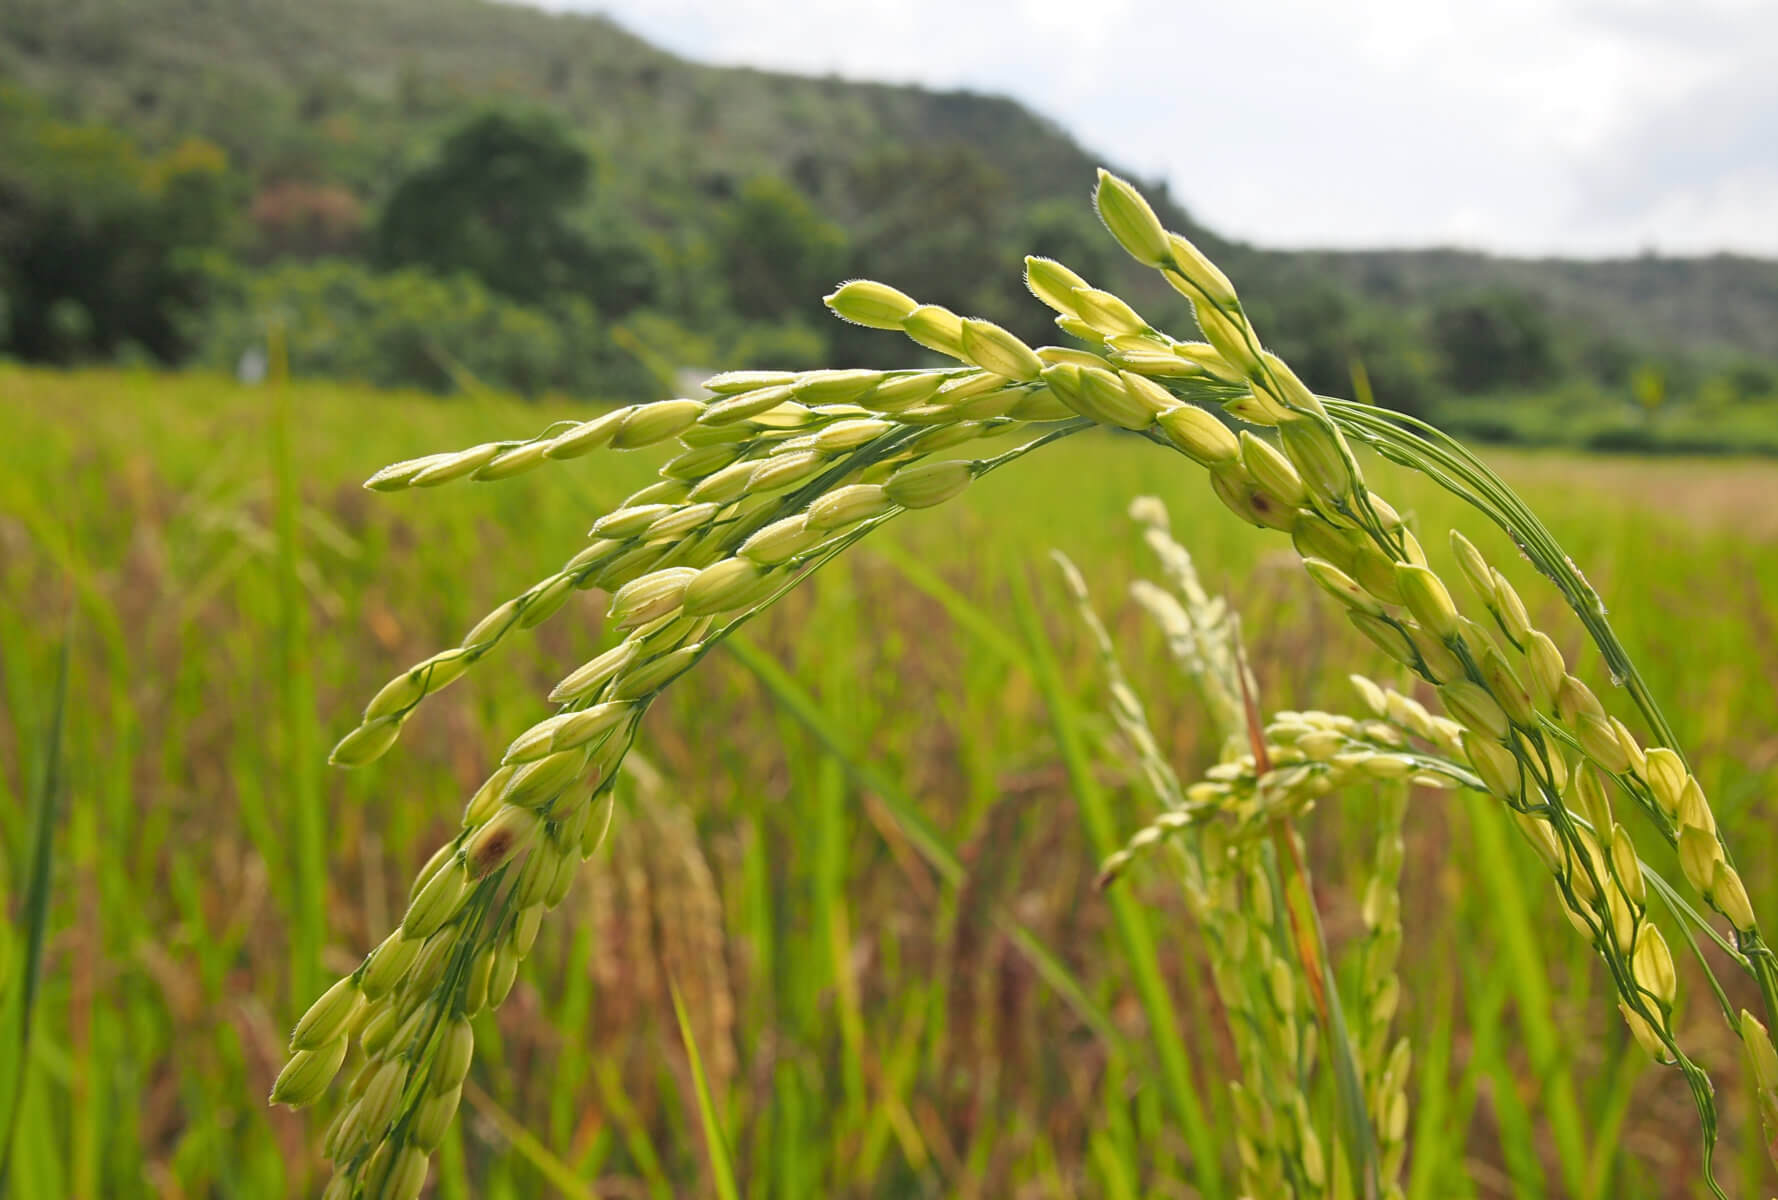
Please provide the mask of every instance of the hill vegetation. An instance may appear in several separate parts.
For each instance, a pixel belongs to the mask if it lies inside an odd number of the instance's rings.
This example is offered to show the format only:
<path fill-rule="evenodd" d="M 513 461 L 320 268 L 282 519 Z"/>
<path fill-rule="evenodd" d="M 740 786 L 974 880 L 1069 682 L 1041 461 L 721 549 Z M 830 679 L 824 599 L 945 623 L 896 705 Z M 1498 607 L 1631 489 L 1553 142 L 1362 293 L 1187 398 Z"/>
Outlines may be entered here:
<path fill-rule="evenodd" d="M 1158 322 L 1182 324 L 1178 300 L 1118 263 L 1081 202 L 1097 158 L 1051 122 L 1004 98 L 697 65 L 660 51 L 598 16 L 555 14 L 482 0 L 315 0 L 298 6 L 261 0 L 13 0 L 0 16 L 0 352 L 63 363 L 121 358 L 234 365 L 276 324 L 285 329 L 294 371 L 457 390 L 476 380 L 533 394 L 556 389 L 624 398 L 673 390 L 680 366 L 845 363 L 865 355 L 858 334 L 825 320 L 817 296 L 846 275 L 887 277 L 916 295 L 995 319 L 1033 340 L 1056 340 L 1003 265 L 1027 250 L 1059 257 L 1139 300 Z M 1379 401 L 1497 435 L 1708 449 L 1770 425 L 1778 380 L 1778 263 L 1728 257 L 1587 262 L 1505 260 L 1457 252 L 1285 253 L 1232 244 L 1201 228 L 1156 186 L 1166 216 L 1242 278 L 1281 350 L 1319 388 L 1351 391 L 1356 363 Z"/>

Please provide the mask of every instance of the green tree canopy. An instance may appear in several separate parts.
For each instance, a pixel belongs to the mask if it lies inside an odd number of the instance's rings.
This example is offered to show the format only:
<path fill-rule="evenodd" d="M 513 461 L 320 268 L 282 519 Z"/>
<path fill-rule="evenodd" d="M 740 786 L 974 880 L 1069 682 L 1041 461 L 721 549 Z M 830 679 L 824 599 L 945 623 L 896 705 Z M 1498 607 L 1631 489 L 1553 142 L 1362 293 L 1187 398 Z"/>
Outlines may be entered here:
<path fill-rule="evenodd" d="M 1547 383 L 1559 373 L 1557 346 L 1551 324 L 1534 298 L 1514 289 L 1494 288 L 1440 303 L 1431 314 L 1430 331 L 1435 351 L 1442 360 L 1447 382 L 1457 391 L 1472 393 Z"/>
<path fill-rule="evenodd" d="M 556 119 L 540 114 L 521 114 L 495 110 L 475 115 L 448 136 L 436 157 L 400 182 L 382 212 L 376 235 L 377 258 L 384 268 L 419 267 L 440 274 L 468 272 L 494 291 L 526 304 L 566 295 L 584 295 L 606 312 L 621 312 L 649 301 L 656 286 L 646 253 L 633 239 L 595 235 L 577 225 L 573 217 L 593 182 L 593 160 Z"/>
<path fill-rule="evenodd" d="M 59 362 L 109 355 L 129 345 L 171 362 L 184 350 L 184 323 L 203 297 L 202 251 L 218 246 L 226 237 L 236 205 L 238 185 L 221 150 L 209 143 L 191 138 L 160 157 L 145 158 L 130 140 L 110 128 L 55 121 L 40 103 L 17 92 L 0 89 L 0 287 L 8 296 L 3 347 L 24 359 Z"/>
<path fill-rule="evenodd" d="M 1000 283 L 1004 235 L 1015 206 L 1005 174 L 961 145 L 890 150 L 854 164 L 849 181 L 852 203 L 862 215 L 856 229 L 859 274 L 889 280 L 923 302 L 942 303 L 961 311 L 997 318 L 1004 316 L 994 299 L 1004 296 Z"/>
<path fill-rule="evenodd" d="M 719 216 L 716 230 L 721 273 L 735 304 L 749 316 L 776 320 L 798 314 L 827 325 L 827 316 L 820 304 L 820 296 L 831 289 L 845 271 L 849 252 L 845 232 L 820 217 L 797 188 L 775 176 L 759 176 L 747 182 Z"/>

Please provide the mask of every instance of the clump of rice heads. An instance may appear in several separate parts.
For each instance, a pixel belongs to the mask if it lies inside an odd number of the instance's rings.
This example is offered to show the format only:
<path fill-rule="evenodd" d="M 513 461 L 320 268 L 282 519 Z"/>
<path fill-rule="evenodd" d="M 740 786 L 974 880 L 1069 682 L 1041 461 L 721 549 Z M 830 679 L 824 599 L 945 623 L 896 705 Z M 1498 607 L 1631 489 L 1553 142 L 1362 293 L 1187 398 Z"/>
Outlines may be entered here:
<path fill-rule="evenodd" d="M 1365 639 L 1436 691 L 1437 714 L 1370 686 L 1364 719 L 1281 713 L 1199 783 L 1184 787 L 1152 763 L 1160 811 L 1131 847 L 1180 846 L 1183 863 L 1214 845 L 1232 846 L 1241 869 L 1205 863 L 1202 883 L 1272 906 L 1271 930 L 1250 929 L 1218 969 L 1263 1019 L 1244 1048 L 1242 1169 L 1264 1189 L 1283 1175 L 1306 1193 L 1381 1195 L 1394 1175 L 1399 1081 L 1375 1028 L 1387 1010 L 1395 914 L 1377 905 L 1375 978 L 1330 1056 L 1341 1098 L 1337 1139 L 1298 1107 L 1306 1093 L 1280 1076 L 1316 1056 L 1308 1030 L 1330 1024 L 1335 999 L 1306 928 L 1291 822 L 1321 795 L 1448 778 L 1506 805 L 1555 887 L 1550 898 L 1604 962 L 1618 1010 L 1652 1058 L 1682 1072 L 1698 1109 L 1709 1188 L 1717 1117 L 1711 1082 L 1675 1038 L 1676 975 L 1669 938 L 1710 940 L 1758 983 L 1766 1021 L 1733 1011 L 1720 987 L 1711 988 L 1770 1112 L 1778 1062 L 1764 1031 L 1778 1007 L 1778 970 L 1703 790 L 1585 579 L 1526 506 L 1462 446 L 1422 423 L 1313 393 L 1261 342 L 1230 281 L 1123 181 L 1101 172 L 1096 203 L 1112 236 L 1192 303 L 1200 337 L 1178 340 L 1059 262 L 1028 258 L 1026 282 L 1079 347 L 1029 347 L 1007 331 L 865 280 L 844 284 L 826 302 L 843 319 L 902 334 L 954 364 L 939 368 L 726 373 L 707 381 L 708 396 L 632 406 L 535 435 L 399 462 L 368 481 L 377 491 L 499 479 L 566 459 L 670 442 L 678 449 L 658 481 L 599 518 L 561 568 L 490 613 L 456 645 L 395 676 L 333 752 L 337 765 L 359 766 L 390 750 L 414 709 L 516 633 L 546 620 L 575 588 L 609 592 L 615 644 L 565 675 L 550 696 L 558 711 L 518 734 L 465 807 L 460 828 L 419 874 L 400 925 L 301 1017 L 271 1099 L 296 1106 L 317 1102 L 347 1063 L 352 1077 L 325 1143 L 336 1170 L 326 1196 L 413 1197 L 454 1112 L 475 1051 L 469 1018 L 503 1001 L 548 909 L 558 903 L 611 820 L 611 788 L 648 705 L 736 629 L 833 557 L 908 510 L 940 507 L 977 480 L 1059 440 L 1099 426 L 1132 431 L 1196 465 L 1215 499 L 1297 555 Z M 1616 715 L 1576 676 L 1483 550 L 1452 532 L 1455 575 L 1433 567 L 1418 535 L 1366 482 L 1350 446 L 1356 441 L 1423 473 L 1470 502 L 1530 558 L 1576 612 L 1635 711 Z M 1672 884 L 1641 859 L 1619 815 L 1635 811 L 1683 880 Z M 1250 983 L 1264 960 L 1307 981 L 1257 995 Z M 1388 891 L 1393 850 L 1379 845 L 1376 871 Z M 1229 905 L 1206 892 L 1207 927 Z"/>
<path fill-rule="evenodd" d="M 1062 554 L 1057 559 L 1105 668 L 1122 757 L 1132 762 L 1159 815 L 1105 864 L 1100 883 L 1109 885 L 1137 858 L 1164 842 L 1193 917 L 1206 939 L 1211 975 L 1242 1074 L 1231 1084 L 1241 1195 L 1285 1198 L 1339 1195 L 1342 1180 L 1366 1180 L 1368 1196 L 1396 1197 L 1407 1148 L 1409 1044 L 1390 1036 L 1400 990 L 1394 967 L 1401 939 L 1399 882 L 1404 850 L 1401 833 L 1410 783 L 1452 789 L 1466 774 L 1444 758 L 1416 753 L 1409 730 L 1390 720 L 1283 711 L 1264 724 L 1258 718 L 1255 682 L 1246 665 L 1236 616 L 1225 602 L 1206 595 L 1188 552 L 1171 537 L 1163 503 L 1146 496 L 1131 506 L 1173 587 L 1139 581 L 1132 592 L 1161 628 L 1171 654 L 1201 693 L 1225 751 L 1205 779 L 1184 786 L 1160 748 L 1079 572 Z M 1295 822 L 1321 796 L 1374 813 L 1376 852 L 1361 887 L 1364 936 L 1354 949 L 1356 990 L 1342 1001 Z M 1455 726 L 1396 696 L 1413 710 L 1421 740 L 1454 744 Z M 1382 689 L 1355 676 L 1367 694 Z"/>

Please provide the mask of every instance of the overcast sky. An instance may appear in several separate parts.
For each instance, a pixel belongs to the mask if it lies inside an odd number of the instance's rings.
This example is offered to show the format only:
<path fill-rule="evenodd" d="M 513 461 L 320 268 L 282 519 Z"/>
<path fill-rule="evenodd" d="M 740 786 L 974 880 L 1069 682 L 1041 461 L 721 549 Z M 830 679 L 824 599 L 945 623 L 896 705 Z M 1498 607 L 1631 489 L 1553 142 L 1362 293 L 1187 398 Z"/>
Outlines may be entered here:
<path fill-rule="evenodd" d="M 1464 245 L 1503 252 L 1583 255 L 1730 250 L 1778 257 L 1778 0 L 1023 0 L 538 0 L 552 7 L 601 11 L 662 47 L 701 61 L 1009 93 L 1066 127 L 1088 148 L 1142 175 L 1166 177 L 1199 219 L 1222 232 L 1272 246 Z"/>

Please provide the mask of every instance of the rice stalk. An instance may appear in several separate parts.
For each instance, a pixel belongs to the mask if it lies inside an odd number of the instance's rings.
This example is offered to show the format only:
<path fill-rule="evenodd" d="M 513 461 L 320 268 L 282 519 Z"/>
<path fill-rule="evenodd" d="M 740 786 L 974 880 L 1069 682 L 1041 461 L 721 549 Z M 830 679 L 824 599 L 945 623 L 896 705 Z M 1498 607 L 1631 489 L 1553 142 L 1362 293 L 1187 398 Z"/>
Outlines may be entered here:
<path fill-rule="evenodd" d="M 1243 1079 L 1232 1085 L 1245 1192 L 1252 1195 L 1321 1196 L 1349 1175 L 1360 1196 L 1396 1195 L 1405 1152 L 1407 1045 L 1386 1041 L 1399 993 L 1392 972 L 1400 937 L 1398 881 L 1405 796 L 1399 768 L 1315 785 L 1319 796 L 1365 782 L 1381 794 L 1377 870 L 1364 889 L 1367 938 L 1361 952 L 1356 1028 L 1345 1021 L 1293 824 L 1298 812 L 1247 811 L 1221 822 L 1211 786 L 1184 789 L 1158 748 L 1107 632 L 1087 600 L 1085 580 L 1058 555 L 1081 616 L 1100 654 L 1112 696 L 1114 720 L 1162 814 L 1105 864 L 1101 882 L 1113 881 L 1140 852 L 1164 839 L 1176 846 L 1190 911 L 1211 940 L 1211 970 L 1243 1065 Z M 1196 681 L 1225 740 L 1225 753 L 1212 775 L 1234 779 L 1244 763 L 1261 792 L 1302 753 L 1280 745 L 1285 734 L 1302 730 L 1319 756 L 1364 760 L 1364 753 L 1329 730 L 1337 725 L 1372 739 L 1371 762 L 1398 760 L 1401 739 L 1387 728 L 1319 714 L 1281 714 L 1254 739 L 1242 737 L 1255 689 L 1230 606 L 1205 594 L 1188 552 L 1170 536 L 1166 509 L 1146 496 L 1130 508 L 1179 595 L 1144 580 L 1132 586 L 1132 596 L 1156 618 L 1179 665 Z M 1300 1040 L 1318 1028 L 1341 1118 L 1333 1127 L 1315 1120 L 1316 1044 Z M 1438 732 L 1421 710 L 1428 733 Z"/>
<path fill-rule="evenodd" d="M 1603 961 L 1626 1022 L 1650 1055 L 1683 1073 L 1701 1119 L 1707 1187 L 1717 1128 L 1711 1082 L 1675 1041 L 1673 956 L 1646 903 L 1651 889 L 1671 904 L 1671 889 L 1643 870 L 1611 804 L 1626 796 L 1672 847 L 1687 885 L 1732 928 L 1733 945 L 1686 905 L 1673 905 L 1677 920 L 1717 940 L 1758 983 L 1768 1023 L 1778 1007 L 1778 971 L 1703 791 L 1585 581 L 1523 504 L 1449 438 L 1312 392 L 1262 343 L 1230 281 L 1187 240 L 1166 230 L 1131 185 L 1101 172 L 1096 203 L 1112 236 L 1192 304 L 1201 340 L 1178 340 L 1058 262 L 1027 259 L 1026 282 L 1082 347 L 1027 347 L 1009 332 L 866 280 L 849 282 L 826 299 L 842 319 L 901 333 L 956 367 L 727 374 L 708 381 L 709 396 L 635 406 L 521 439 L 411 460 L 372 477 L 379 491 L 500 477 L 556 459 L 675 441 L 679 450 L 659 481 L 593 521 L 589 542 L 557 571 L 495 610 L 453 646 L 395 677 L 333 752 L 336 764 L 355 767 L 387 752 L 418 703 L 459 677 L 512 633 L 544 621 L 575 587 L 608 591 L 617 644 L 565 677 L 551 694 L 559 712 L 521 734 L 466 807 L 460 831 L 420 873 L 400 928 L 302 1018 L 272 1099 L 299 1106 L 319 1098 L 355 1043 L 360 1064 L 327 1144 L 337 1170 L 327 1195 L 413 1196 L 454 1110 L 473 1051 L 466 1018 L 503 1000 L 545 911 L 558 903 L 609 819 L 609 788 L 654 697 L 805 576 L 904 511 L 942 505 L 979 477 L 1095 424 L 1135 432 L 1203 466 L 1216 499 L 1252 525 L 1288 534 L 1312 579 L 1342 605 L 1358 632 L 1436 689 L 1441 715 L 1400 709 L 1363 724 L 1297 713 L 1200 782 L 1181 790 L 1153 771 L 1152 787 L 1169 796 L 1150 842 L 1187 828 L 1237 849 L 1272 831 L 1274 852 L 1290 850 L 1289 823 L 1337 785 L 1393 779 L 1478 786 L 1505 806 L 1554 879 L 1562 910 Z M 1572 672 L 1499 571 L 1455 532 L 1451 549 L 1475 599 L 1465 612 L 1405 521 L 1367 486 L 1347 437 L 1371 444 L 1482 507 L 1564 592 L 1655 736 L 1645 745 Z M 1256 1099 L 1251 1127 L 1303 1163 L 1310 1130 L 1284 1094 Z M 1251 900 L 1296 914 L 1289 874 L 1278 885 L 1236 880 Z M 988 457 L 939 455 L 1015 432 L 1031 439 Z M 1277 1023 L 1302 1017 L 1295 1005 L 1261 997 Z M 1264 1049 L 1289 1061 L 1309 1057 L 1301 1041 Z M 1211 409 L 1276 437 L 1233 432 Z M 1366 987 L 1387 994 L 1382 963 Z M 1751 1027 L 1725 1012 L 1737 1037 Z"/>

